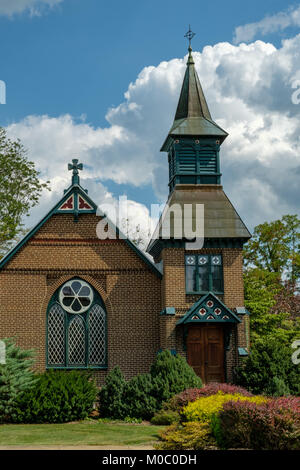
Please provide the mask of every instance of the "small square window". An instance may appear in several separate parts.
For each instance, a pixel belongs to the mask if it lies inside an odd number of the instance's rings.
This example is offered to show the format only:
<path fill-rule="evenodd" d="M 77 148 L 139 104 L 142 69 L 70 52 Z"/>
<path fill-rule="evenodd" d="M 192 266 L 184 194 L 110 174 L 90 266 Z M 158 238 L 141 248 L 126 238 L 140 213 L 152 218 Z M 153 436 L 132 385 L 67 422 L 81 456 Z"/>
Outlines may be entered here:
<path fill-rule="evenodd" d="M 212 255 L 204 254 L 200 254 L 196 255 L 185 255 L 186 273 L 186 289 L 187 293 L 203 293 L 211 291 L 214 292 L 219 293 L 223 292 L 223 279 L 222 256 L 221 254 Z"/>

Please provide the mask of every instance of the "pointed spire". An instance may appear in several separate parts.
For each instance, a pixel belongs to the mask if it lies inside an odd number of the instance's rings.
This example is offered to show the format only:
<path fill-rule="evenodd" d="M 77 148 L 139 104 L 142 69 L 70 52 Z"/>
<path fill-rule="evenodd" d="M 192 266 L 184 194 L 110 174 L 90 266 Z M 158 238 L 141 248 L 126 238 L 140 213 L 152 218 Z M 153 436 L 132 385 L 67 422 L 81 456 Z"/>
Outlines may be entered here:
<path fill-rule="evenodd" d="M 186 70 L 179 100 L 175 116 L 175 120 L 193 117 L 202 117 L 206 119 L 212 120 L 205 97 L 203 92 L 195 66 L 192 54 L 192 49 L 189 45 L 189 53 Z"/>
<path fill-rule="evenodd" d="M 189 40 L 187 67 L 184 78 L 172 128 L 171 129 L 165 142 L 162 147 L 162 152 L 167 150 L 170 135 L 201 136 L 216 136 L 222 141 L 229 135 L 213 121 L 207 104 L 199 78 L 196 70 L 192 53 L 191 40 L 194 34 L 189 27 L 189 31 L 185 35 Z"/>

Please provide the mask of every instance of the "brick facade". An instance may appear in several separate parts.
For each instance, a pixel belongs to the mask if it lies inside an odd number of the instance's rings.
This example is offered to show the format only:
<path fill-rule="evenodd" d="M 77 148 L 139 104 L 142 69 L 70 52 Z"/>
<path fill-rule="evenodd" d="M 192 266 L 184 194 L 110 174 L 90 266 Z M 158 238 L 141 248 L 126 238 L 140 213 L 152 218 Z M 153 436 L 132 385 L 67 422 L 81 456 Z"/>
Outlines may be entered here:
<path fill-rule="evenodd" d="M 99 217 L 93 214 L 81 215 L 78 222 L 74 222 L 72 214 L 60 215 L 53 215 L 35 235 L 5 266 L 0 273 L 0 337 L 15 337 L 18 345 L 25 348 L 34 348 L 37 353 L 36 367 L 40 370 L 45 370 L 46 346 L 46 313 L 49 302 L 55 291 L 70 278 L 78 276 L 92 285 L 102 298 L 106 308 L 108 324 L 108 369 L 96 372 L 99 383 L 103 383 L 106 374 L 114 365 L 119 365 L 127 379 L 141 372 L 147 372 L 160 346 L 159 329 L 159 313 L 161 309 L 161 280 L 136 254 L 123 240 L 99 240 L 95 235 Z"/>
<path fill-rule="evenodd" d="M 108 369 L 95 371 L 99 385 L 103 383 L 107 374 L 115 365 L 119 365 L 127 379 L 148 370 L 159 348 L 174 350 L 186 357 L 182 326 L 176 327 L 176 323 L 200 297 L 196 295 L 186 295 L 185 278 L 184 248 L 163 248 L 161 255 L 163 266 L 163 275 L 162 280 L 122 239 L 100 240 L 96 237 L 96 228 L 99 218 L 94 214 L 80 215 L 78 222 L 74 222 L 73 214 L 57 214 L 52 216 L 12 258 L 0 272 L 0 338 L 14 337 L 20 347 L 36 349 L 36 368 L 41 371 L 46 368 L 46 314 L 48 305 L 55 291 L 72 277 L 77 276 L 92 285 L 102 298 L 107 312 L 108 344 Z M 230 309 L 243 305 L 242 249 L 202 249 L 201 253 L 221 253 L 223 257 L 224 293 L 220 298 Z M 239 316 L 243 321 L 234 328 L 230 341 L 230 349 L 226 353 L 226 372 L 228 381 L 232 380 L 233 369 L 238 363 L 237 347 L 249 347 L 246 331 L 248 316 Z M 159 315 L 164 307 L 175 307 L 176 315 Z"/>

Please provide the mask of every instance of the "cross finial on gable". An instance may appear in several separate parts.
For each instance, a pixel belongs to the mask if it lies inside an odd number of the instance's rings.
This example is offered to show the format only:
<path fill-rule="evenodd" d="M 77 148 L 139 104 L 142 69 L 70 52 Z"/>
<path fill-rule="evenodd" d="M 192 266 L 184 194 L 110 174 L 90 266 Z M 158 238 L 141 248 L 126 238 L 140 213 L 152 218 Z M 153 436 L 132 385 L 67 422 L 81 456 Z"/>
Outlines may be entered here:
<path fill-rule="evenodd" d="M 68 171 L 73 170 L 72 179 L 72 185 L 76 185 L 75 184 L 79 185 L 79 170 L 82 170 L 83 168 L 83 164 L 81 163 L 78 164 L 78 159 L 72 159 L 72 164 L 69 163 L 68 166 Z"/>

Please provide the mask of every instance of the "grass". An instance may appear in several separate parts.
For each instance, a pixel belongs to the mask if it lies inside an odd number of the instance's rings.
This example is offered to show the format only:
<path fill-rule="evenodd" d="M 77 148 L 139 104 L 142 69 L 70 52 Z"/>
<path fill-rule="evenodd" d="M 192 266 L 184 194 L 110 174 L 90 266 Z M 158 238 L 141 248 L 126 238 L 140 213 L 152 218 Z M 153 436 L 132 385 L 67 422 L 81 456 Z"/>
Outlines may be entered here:
<path fill-rule="evenodd" d="M 157 439 L 158 433 L 164 427 L 144 424 L 127 424 L 112 422 L 103 422 L 95 420 L 87 420 L 75 423 L 53 424 L 8 424 L 0 425 L 0 446 L 7 446 L 12 445 L 27 446 L 50 445 L 71 445 L 78 446 L 95 445 L 99 446 L 106 445 L 152 445 Z"/>

